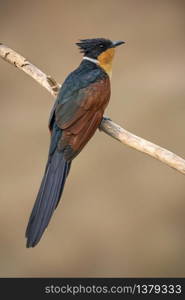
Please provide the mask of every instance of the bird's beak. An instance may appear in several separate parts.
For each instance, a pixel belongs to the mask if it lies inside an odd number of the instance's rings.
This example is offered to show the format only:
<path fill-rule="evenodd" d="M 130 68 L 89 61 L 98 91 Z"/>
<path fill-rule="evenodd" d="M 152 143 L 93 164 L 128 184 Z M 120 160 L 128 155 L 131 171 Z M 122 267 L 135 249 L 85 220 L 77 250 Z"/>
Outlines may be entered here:
<path fill-rule="evenodd" d="M 125 43 L 124 41 L 116 41 L 112 42 L 112 47 L 114 48 Z"/>

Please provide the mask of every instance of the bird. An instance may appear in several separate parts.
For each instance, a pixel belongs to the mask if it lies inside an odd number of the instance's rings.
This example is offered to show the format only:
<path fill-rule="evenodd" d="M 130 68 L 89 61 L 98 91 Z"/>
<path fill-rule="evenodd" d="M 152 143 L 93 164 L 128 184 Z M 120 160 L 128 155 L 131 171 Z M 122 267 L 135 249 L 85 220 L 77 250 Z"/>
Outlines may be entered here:
<path fill-rule="evenodd" d="M 25 236 L 27 240 L 26 247 L 29 248 L 37 245 L 49 223 L 62 195 L 64 188 L 70 169 L 72 161 L 81 151 L 93 135 L 99 126 L 102 120 L 104 112 L 109 102 L 111 91 L 110 81 L 112 73 L 112 63 L 116 47 L 123 44 L 125 41 L 114 41 L 104 38 L 95 38 L 93 39 L 81 39 L 76 44 L 79 48 L 83 56 L 79 66 L 67 76 L 60 89 L 49 118 L 49 129 L 51 134 L 48 158 L 44 174 L 28 223 Z"/>

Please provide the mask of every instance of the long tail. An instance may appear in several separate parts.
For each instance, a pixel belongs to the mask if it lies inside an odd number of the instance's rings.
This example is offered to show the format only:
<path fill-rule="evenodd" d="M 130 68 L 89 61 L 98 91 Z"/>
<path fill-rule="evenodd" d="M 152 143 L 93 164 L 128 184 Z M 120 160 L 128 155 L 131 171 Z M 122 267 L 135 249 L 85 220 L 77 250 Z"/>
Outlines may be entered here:
<path fill-rule="evenodd" d="M 66 161 L 63 156 L 63 152 L 60 152 L 56 149 L 50 158 L 47 164 L 44 176 L 33 208 L 28 224 L 26 231 L 27 247 L 34 247 L 38 243 L 42 236 L 52 216 L 54 211 L 57 206 L 63 191 L 66 179 L 69 172 L 71 162 Z"/>

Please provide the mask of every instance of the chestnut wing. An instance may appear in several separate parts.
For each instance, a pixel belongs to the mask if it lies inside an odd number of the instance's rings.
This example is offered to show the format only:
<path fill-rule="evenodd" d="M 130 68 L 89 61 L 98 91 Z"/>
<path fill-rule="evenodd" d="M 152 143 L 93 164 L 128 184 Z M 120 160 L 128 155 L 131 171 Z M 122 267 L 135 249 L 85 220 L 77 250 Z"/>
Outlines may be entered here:
<path fill-rule="evenodd" d="M 71 100 L 58 104 L 55 111 L 56 123 L 63 131 L 61 138 L 58 145 L 59 150 L 63 150 L 65 155 L 66 159 L 71 160 L 78 154 L 93 135 L 98 127 L 102 119 L 104 111 L 108 103 L 110 96 L 110 82 L 108 77 L 97 81 L 91 84 L 87 87 L 74 92 L 71 96 Z"/>

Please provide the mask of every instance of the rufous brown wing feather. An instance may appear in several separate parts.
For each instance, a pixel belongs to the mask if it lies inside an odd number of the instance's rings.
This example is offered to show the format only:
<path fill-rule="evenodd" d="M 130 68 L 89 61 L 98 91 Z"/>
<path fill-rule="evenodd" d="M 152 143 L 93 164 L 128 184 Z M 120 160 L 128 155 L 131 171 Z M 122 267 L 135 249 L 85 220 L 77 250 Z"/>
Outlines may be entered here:
<path fill-rule="evenodd" d="M 61 151 L 66 145 L 70 145 L 71 148 L 74 153 L 74 156 L 81 151 L 86 144 L 93 135 L 100 124 L 103 117 L 104 111 L 109 101 L 110 97 L 110 81 L 108 77 L 106 79 L 93 83 L 89 87 L 85 89 L 85 94 L 84 98 L 75 114 L 71 120 L 62 124 L 60 121 L 60 128 L 63 129 L 63 134 L 60 141 L 58 146 Z"/>

